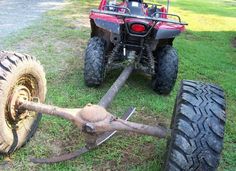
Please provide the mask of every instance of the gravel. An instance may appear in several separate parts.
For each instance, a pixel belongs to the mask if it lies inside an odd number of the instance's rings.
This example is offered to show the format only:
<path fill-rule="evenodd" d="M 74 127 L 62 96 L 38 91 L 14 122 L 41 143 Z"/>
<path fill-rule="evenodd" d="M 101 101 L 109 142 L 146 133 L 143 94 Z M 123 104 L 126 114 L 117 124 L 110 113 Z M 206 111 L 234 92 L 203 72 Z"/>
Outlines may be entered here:
<path fill-rule="evenodd" d="M 62 5 L 63 4 L 63 0 L 0 0 L 0 39 L 7 37 L 9 35 L 29 26 L 34 22 L 38 20 L 42 15 L 44 13 L 49 10 L 56 9 Z"/>

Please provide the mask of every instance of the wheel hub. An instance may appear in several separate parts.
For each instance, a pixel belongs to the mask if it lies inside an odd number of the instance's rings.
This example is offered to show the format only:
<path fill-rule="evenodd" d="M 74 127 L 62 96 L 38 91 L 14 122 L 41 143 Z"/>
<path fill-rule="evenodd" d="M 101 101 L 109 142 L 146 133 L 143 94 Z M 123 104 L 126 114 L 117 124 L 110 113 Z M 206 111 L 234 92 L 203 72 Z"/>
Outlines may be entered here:
<path fill-rule="evenodd" d="M 10 95 L 8 106 L 8 118 L 10 123 L 19 121 L 20 120 L 26 117 L 26 116 L 28 112 L 19 111 L 18 108 L 19 104 L 17 103 L 19 99 L 20 100 L 31 100 L 31 95 L 30 91 L 26 86 L 22 85 L 19 85 L 14 88 L 14 89 L 11 96 Z"/>

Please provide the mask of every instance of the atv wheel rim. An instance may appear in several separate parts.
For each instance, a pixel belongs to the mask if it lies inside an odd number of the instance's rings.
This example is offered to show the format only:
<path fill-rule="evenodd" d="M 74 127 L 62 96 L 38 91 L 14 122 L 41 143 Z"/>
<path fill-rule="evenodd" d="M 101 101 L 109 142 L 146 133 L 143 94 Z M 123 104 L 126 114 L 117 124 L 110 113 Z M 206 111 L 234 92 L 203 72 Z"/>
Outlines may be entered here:
<path fill-rule="evenodd" d="M 26 110 L 18 110 L 19 104 L 17 103 L 18 99 L 22 99 L 25 100 L 30 101 L 38 95 L 38 85 L 36 79 L 31 75 L 24 75 L 17 81 L 16 86 L 12 88 L 9 95 L 8 102 L 5 109 L 6 110 L 5 115 L 6 122 L 9 128 L 19 129 L 23 126 L 27 119 L 32 119 L 32 117 L 35 117 L 36 113 L 37 112 L 34 112 Z"/>

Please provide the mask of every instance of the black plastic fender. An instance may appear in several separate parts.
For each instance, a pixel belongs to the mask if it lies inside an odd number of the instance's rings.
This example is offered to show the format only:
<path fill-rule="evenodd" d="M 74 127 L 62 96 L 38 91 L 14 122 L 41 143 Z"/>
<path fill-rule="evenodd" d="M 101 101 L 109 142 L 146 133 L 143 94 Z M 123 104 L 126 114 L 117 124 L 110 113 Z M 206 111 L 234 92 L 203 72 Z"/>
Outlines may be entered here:
<path fill-rule="evenodd" d="M 162 29 L 158 30 L 156 34 L 155 39 L 165 39 L 174 38 L 180 34 L 182 32 L 179 30 L 173 30 L 169 29 L 167 30 Z"/>
<path fill-rule="evenodd" d="M 120 34 L 120 25 L 117 23 L 112 22 L 100 19 L 95 19 L 94 21 L 97 27 L 101 28 L 108 31 L 112 33 Z"/>

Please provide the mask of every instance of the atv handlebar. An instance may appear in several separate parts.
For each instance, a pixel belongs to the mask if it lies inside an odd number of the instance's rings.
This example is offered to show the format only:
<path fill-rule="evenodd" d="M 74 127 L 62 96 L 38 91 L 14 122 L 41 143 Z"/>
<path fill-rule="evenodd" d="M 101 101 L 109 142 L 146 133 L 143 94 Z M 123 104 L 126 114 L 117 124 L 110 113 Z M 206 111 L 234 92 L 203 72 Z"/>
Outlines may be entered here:
<path fill-rule="evenodd" d="M 149 20 L 159 22 L 164 22 L 176 24 L 183 25 L 189 25 L 186 23 L 181 21 L 180 17 L 178 15 L 165 13 L 159 13 L 162 14 L 172 16 L 174 16 L 178 18 L 178 21 L 176 20 L 161 18 L 157 17 L 159 18 L 157 18 L 146 16 L 141 16 L 124 13 L 120 13 L 111 11 L 106 11 L 102 10 L 92 9 L 91 12 L 96 13 L 109 15 L 118 16 L 126 18 L 133 18 Z"/>

